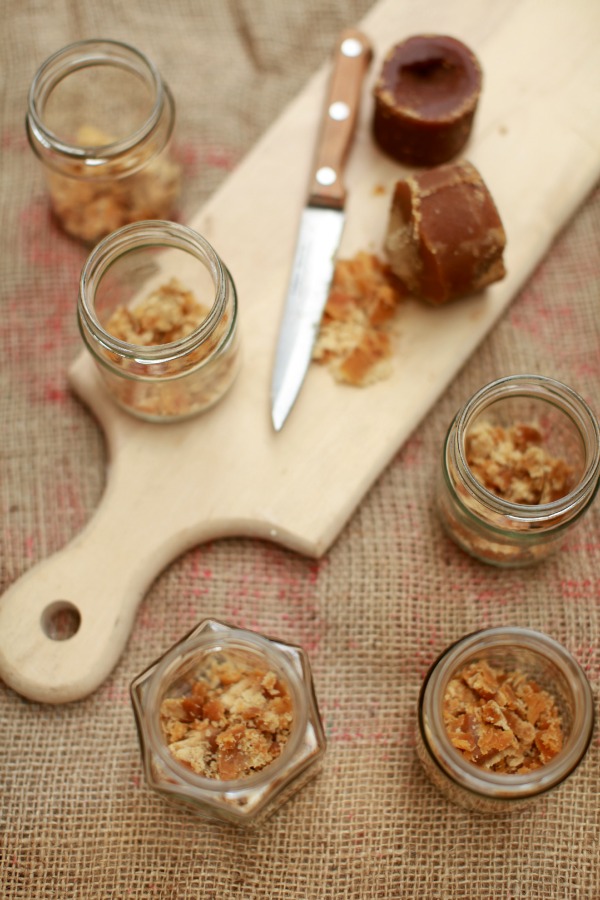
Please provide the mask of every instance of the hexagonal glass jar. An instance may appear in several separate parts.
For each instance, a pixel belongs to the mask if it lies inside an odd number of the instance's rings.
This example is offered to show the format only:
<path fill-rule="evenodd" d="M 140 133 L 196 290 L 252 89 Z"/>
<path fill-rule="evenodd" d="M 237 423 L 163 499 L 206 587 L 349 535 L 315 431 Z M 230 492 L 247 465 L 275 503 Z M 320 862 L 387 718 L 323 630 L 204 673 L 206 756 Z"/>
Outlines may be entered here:
<path fill-rule="evenodd" d="M 424 769 L 432 782 L 451 801 L 473 811 L 486 814 L 510 813 L 562 784 L 580 765 L 589 747 L 594 727 L 594 702 L 590 685 L 584 672 L 568 650 L 548 635 L 527 628 L 507 626 L 487 629 L 467 635 L 448 647 L 432 665 L 424 680 L 420 693 L 418 709 L 417 752 Z M 447 731 L 444 716 L 444 700 L 449 682 L 468 665 L 482 661 L 504 672 L 518 671 L 552 696 L 560 715 L 563 738 L 562 749 L 552 758 L 536 769 L 521 773 L 503 772 L 473 762 L 454 746 Z"/>
<path fill-rule="evenodd" d="M 143 767 L 148 785 L 169 800 L 186 807 L 207 820 L 245 826 L 254 826 L 273 813 L 319 771 L 326 744 L 307 655 L 301 648 L 208 618 L 135 679 L 131 685 L 131 695 L 139 736 Z M 291 702 L 292 720 L 289 736 L 279 755 L 262 768 L 238 779 L 224 780 L 199 774 L 171 754 L 161 721 L 161 708 L 165 700 L 191 696 L 192 684 L 213 660 L 224 662 L 232 659 L 273 672 L 285 686 Z"/>

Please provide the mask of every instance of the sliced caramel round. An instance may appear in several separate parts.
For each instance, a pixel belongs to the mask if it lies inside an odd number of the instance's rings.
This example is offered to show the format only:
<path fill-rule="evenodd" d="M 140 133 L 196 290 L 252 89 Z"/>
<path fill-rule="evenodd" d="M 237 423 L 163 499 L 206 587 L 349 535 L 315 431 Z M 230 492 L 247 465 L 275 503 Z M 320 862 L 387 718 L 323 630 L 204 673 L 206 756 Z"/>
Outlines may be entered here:
<path fill-rule="evenodd" d="M 391 206 L 385 245 L 392 271 L 413 295 L 436 305 L 478 292 L 488 285 L 505 277 L 505 268 L 503 258 L 506 236 L 496 205 L 478 170 L 465 159 L 412 174 L 396 183 Z"/>

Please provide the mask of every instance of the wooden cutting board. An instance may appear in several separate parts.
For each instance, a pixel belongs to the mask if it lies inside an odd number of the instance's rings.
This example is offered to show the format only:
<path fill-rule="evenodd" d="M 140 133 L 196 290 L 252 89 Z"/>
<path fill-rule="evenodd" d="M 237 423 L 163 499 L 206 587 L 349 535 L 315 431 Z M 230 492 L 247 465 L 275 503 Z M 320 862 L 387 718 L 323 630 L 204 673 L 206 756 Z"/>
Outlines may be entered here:
<path fill-rule="evenodd" d="M 183 551 L 203 541 L 224 536 L 252 536 L 273 541 L 315 558 L 327 551 L 363 496 L 523 284 L 559 230 L 594 184 L 600 170 L 600 56 L 600 4 L 593 0 L 497 0 L 382 0 L 359 25 L 373 41 L 375 56 L 365 89 L 358 131 L 347 174 L 347 223 L 340 254 L 347 257 L 362 249 L 380 253 L 392 187 L 405 170 L 382 156 L 371 139 L 372 85 L 390 44 L 419 32 L 448 33 L 463 40 L 476 52 L 484 69 L 484 86 L 472 139 L 464 155 L 479 168 L 495 199 L 508 233 L 507 278 L 481 295 L 435 311 L 412 303 L 400 315 L 394 372 L 390 379 L 363 390 L 336 385 L 326 370 L 312 366 L 298 401 L 282 431 L 274 434 L 269 415 L 270 380 L 274 351 L 329 68 L 324 66 L 190 224 L 212 243 L 233 273 L 239 294 L 244 363 L 237 383 L 221 404 L 206 414 L 181 425 L 143 424 L 117 409 L 104 393 L 90 359 L 83 352 L 69 371 L 72 387 L 96 414 L 108 438 L 110 460 L 105 494 L 90 524 L 63 550 L 26 573 L 0 599 L 0 677 L 28 698 L 55 703 L 82 698 L 107 677 L 124 649 L 139 602 L 158 573 Z M 69 640 L 51 640 L 44 624 L 52 610 L 66 603 L 78 610 L 81 626 Z"/>

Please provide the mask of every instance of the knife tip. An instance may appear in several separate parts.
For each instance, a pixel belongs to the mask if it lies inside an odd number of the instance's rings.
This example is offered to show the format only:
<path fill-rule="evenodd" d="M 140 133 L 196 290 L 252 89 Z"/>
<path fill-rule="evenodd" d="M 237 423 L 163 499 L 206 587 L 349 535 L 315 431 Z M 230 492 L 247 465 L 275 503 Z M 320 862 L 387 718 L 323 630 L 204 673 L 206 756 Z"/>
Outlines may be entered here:
<path fill-rule="evenodd" d="M 285 421 L 285 417 L 280 414 L 278 416 L 273 410 L 272 415 L 272 424 L 275 432 L 279 432 L 282 428 Z"/>
<path fill-rule="evenodd" d="M 280 432 L 287 418 L 289 411 L 289 407 L 287 408 L 280 402 L 274 401 L 272 405 L 271 414 L 272 424 L 275 432 Z"/>

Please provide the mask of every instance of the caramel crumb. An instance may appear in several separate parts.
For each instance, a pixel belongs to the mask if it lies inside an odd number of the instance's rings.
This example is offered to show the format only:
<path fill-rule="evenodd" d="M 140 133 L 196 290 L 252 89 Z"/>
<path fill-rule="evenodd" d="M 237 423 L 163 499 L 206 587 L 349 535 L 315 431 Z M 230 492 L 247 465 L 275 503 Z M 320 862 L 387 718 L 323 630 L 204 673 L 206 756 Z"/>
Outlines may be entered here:
<path fill-rule="evenodd" d="M 214 328 L 185 353 L 185 365 L 189 371 L 185 377 L 172 377 L 175 373 L 158 364 L 152 367 L 151 377 L 141 381 L 135 378 L 111 379 L 110 388 L 114 397 L 121 405 L 142 415 L 154 418 L 187 416 L 208 408 L 222 396 L 232 382 L 237 370 L 237 351 L 235 343 L 231 343 L 228 352 L 216 353 L 231 325 L 231 313 L 225 312 Z M 118 306 L 105 324 L 106 331 L 126 343 L 141 346 L 158 346 L 183 339 L 199 328 L 209 314 L 209 309 L 197 300 L 193 293 L 174 277 L 161 285 L 144 298 L 127 306 Z M 116 366 L 139 373 L 135 364 L 114 352 L 111 357 Z"/>
<path fill-rule="evenodd" d="M 475 478 L 490 492 L 503 499 L 515 503 L 532 505 L 551 502 L 565 496 L 573 487 L 574 469 L 563 459 L 552 456 L 543 446 L 543 434 L 536 425 L 519 423 L 507 428 L 482 421 L 472 428 L 466 437 L 465 448 L 467 462 Z"/>
<path fill-rule="evenodd" d="M 130 174 L 124 164 L 121 171 L 110 170 L 114 177 L 90 177 L 90 168 L 80 161 L 74 162 L 68 174 L 49 172 L 47 176 L 52 206 L 65 231 L 72 236 L 90 244 L 124 225 L 145 219 L 168 219 L 180 191 L 181 181 L 181 168 L 164 153 L 152 159 L 152 148 L 146 151 L 138 150 L 134 170 Z M 92 126 L 82 125 L 73 140 L 79 146 L 104 147 L 114 142 L 114 137 Z M 144 160 L 143 153 L 149 154 Z"/>
<path fill-rule="evenodd" d="M 506 673 L 481 660 L 468 665 L 450 680 L 443 700 L 443 713 L 445 726 L 452 745 L 470 762 L 495 772 L 517 774 L 525 774 L 541 767 L 557 755 L 563 747 L 561 719 L 554 698 L 534 681 L 529 679 L 519 670 Z"/>
<path fill-rule="evenodd" d="M 128 343 L 143 346 L 159 345 L 175 341 L 187 336 L 199 326 L 210 311 L 197 301 L 193 293 L 185 288 L 176 278 L 171 278 L 169 282 L 159 287 L 152 293 L 131 308 L 122 306 L 117 307 L 106 324 L 106 330 L 115 337 Z"/>
<path fill-rule="evenodd" d="M 202 776 L 227 781 L 246 777 L 268 765 L 279 756 L 289 736 L 293 718 L 291 698 L 286 687 L 273 672 L 232 656 L 222 658 L 212 658 L 198 674 L 187 696 L 164 699 L 161 706 L 161 727 L 171 753 L 175 759 Z"/>
<path fill-rule="evenodd" d="M 328 299 L 312 356 L 316 362 L 327 365 L 336 380 L 355 386 L 365 386 L 388 377 L 391 373 L 392 342 L 387 328 L 405 294 L 401 284 L 387 265 L 374 255 L 361 251 L 354 258 L 337 261 Z"/>

